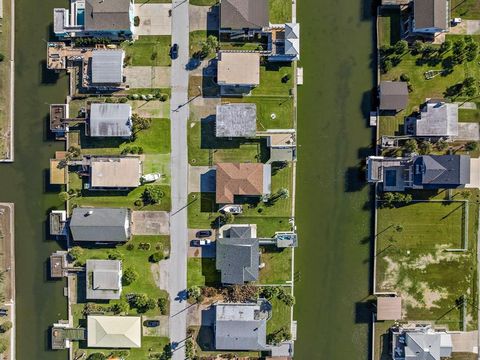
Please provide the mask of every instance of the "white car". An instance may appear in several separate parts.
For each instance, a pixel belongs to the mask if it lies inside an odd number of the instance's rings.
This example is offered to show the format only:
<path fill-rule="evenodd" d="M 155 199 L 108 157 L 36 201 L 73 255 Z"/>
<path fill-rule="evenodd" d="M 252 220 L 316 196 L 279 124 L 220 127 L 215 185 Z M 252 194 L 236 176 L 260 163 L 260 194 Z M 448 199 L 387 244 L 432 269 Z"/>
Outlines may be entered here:
<path fill-rule="evenodd" d="M 151 174 L 146 174 L 141 177 L 141 179 L 144 183 L 153 182 L 159 179 L 160 179 L 161 175 L 160 173 L 149 173 Z"/>
<path fill-rule="evenodd" d="M 195 246 L 197 247 L 202 246 L 206 246 L 211 244 L 211 240 L 207 239 L 195 239 L 191 241 L 191 246 Z"/>

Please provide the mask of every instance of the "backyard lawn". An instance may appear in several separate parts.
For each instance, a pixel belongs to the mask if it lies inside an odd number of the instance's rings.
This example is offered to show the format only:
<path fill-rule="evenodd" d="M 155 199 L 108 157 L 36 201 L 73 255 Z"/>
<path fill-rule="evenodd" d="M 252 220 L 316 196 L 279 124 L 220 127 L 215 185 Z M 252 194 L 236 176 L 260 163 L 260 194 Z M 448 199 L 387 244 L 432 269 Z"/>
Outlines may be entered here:
<path fill-rule="evenodd" d="M 218 286 L 220 282 L 220 273 L 216 270 L 215 259 L 207 258 L 189 258 L 187 265 L 187 287 L 189 288 L 193 286 Z"/>
<path fill-rule="evenodd" d="M 171 66 L 171 61 L 169 53 L 171 44 L 171 36 L 167 35 L 143 35 L 133 42 L 127 41 L 121 44 L 126 53 L 126 58 L 125 62 L 129 65 L 136 66 Z"/>
<path fill-rule="evenodd" d="M 287 281 L 291 280 L 292 252 L 292 248 L 279 249 L 273 246 L 271 247 L 264 246 L 262 249 L 261 258 L 260 262 L 265 264 L 264 268 L 260 269 L 258 282 L 261 284 L 283 284 Z"/>
<path fill-rule="evenodd" d="M 288 331 L 290 331 L 291 315 L 291 307 L 286 305 L 280 300 L 275 297 L 268 301 L 272 304 L 272 315 L 271 319 L 267 323 L 267 335 L 274 333 L 284 328 Z M 291 290 L 289 288 L 285 288 L 286 292 Z"/>
<path fill-rule="evenodd" d="M 283 23 L 291 22 L 292 18 L 292 4 L 291 0 L 269 0 L 269 19 L 270 23 L 275 24 L 285 24 Z"/>
<path fill-rule="evenodd" d="M 378 23 L 379 29 L 378 28 L 379 38 L 379 42 L 380 46 L 385 45 L 393 46 L 396 42 L 400 40 L 400 13 L 399 9 L 382 9 L 379 15 L 378 19 Z"/>
<path fill-rule="evenodd" d="M 476 271 L 476 246 L 478 205 L 472 203 L 467 207 L 461 202 L 416 202 L 405 206 L 394 208 L 382 208 L 378 210 L 378 217 L 376 259 L 377 274 L 376 291 L 395 291 L 403 297 L 404 315 L 408 320 L 435 320 L 440 324 L 447 324 L 451 330 L 461 329 L 463 320 L 461 301 L 462 296 L 466 296 L 468 304 L 466 318 L 468 330 L 475 327 L 477 315 L 476 306 L 477 302 Z M 447 250 L 463 248 L 465 229 L 468 236 L 468 250 L 453 252 Z M 468 227 L 464 221 L 468 217 Z"/>

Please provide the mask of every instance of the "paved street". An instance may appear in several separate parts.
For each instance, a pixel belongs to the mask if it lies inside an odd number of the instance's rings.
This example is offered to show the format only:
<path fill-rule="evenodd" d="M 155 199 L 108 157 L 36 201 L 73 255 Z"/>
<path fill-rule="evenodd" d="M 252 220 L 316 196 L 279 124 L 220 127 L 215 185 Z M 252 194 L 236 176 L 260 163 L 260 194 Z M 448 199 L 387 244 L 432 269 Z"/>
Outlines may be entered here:
<path fill-rule="evenodd" d="M 172 44 L 176 43 L 179 47 L 179 57 L 172 62 L 171 81 L 172 92 L 171 103 L 171 186 L 172 208 L 170 223 L 171 245 L 171 252 L 169 262 L 169 268 L 168 291 L 171 297 L 170 310 L 170 339 L 174 347 L 173 360 L 185 360 L 186 319 L 187 315 L 186 306 L 187 240 L 187 196 L 188 168 L 187 145 L 187 120 L 189 115 L 188 100 L 188 73 L 185 67 L 189 59 L 189 0 L 174 0 L 172 4 Z"/>

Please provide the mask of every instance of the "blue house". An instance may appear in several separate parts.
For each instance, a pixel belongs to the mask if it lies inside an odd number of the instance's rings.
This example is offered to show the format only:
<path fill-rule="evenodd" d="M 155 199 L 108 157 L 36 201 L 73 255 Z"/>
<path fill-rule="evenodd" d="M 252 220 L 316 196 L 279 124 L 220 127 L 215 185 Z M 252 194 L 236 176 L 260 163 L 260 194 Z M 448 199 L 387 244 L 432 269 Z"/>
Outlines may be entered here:
<path fill-rule="evenodd" d="M 70 9 L 58 8 L 54 8 L 54 31 L 55 35 L 61 38 L 90 37 L 105 37 L 115 39 L 130 39 L 133 35 L 134 6 L 131 0 L 71 0 L 70 5 Z"/>

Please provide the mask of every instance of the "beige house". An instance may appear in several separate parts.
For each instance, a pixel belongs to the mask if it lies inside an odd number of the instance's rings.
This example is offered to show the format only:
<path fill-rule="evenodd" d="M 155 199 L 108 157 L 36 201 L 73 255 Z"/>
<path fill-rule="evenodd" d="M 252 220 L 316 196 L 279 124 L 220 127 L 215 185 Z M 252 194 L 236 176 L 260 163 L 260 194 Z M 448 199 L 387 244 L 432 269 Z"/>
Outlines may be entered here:
<path fill-rule="evenodd" d="M 243 86 L 254 87 L 260 84 L 260 54 L 256 53 L 226 52 L 219 52 L 218 57 L 218 70 L 217 79 L 219 85 L 226 86 Z"/>
<path fill-rule="evenodd" d="M 128 157 L 92 157 L 90 164 L 90 187 L 94 189 L 103 188 L 111 189 L 120 188 L 134 188 L 140 186 L 140 179 L 142 175 L 142 170 L 140 158 L 136 156 L 130 156 Z"/>
<path fill-rule="evenodd" d="M 87 346 L 93 348 L 141 348 L 141 317 L 127 316 L 87 316 Z"/>

